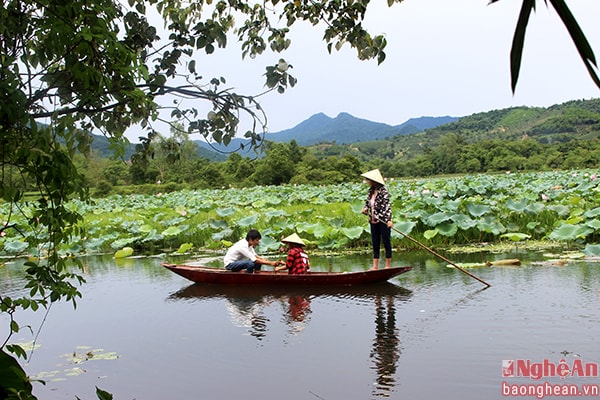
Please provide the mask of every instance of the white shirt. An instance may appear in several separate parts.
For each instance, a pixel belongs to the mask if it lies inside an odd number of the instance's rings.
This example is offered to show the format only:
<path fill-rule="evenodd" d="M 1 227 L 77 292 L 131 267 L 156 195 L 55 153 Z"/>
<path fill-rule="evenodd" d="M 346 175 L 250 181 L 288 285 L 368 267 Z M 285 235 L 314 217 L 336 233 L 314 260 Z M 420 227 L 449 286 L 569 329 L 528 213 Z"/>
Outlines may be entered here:
<path fill-rule="evenodd" d="M 250 245 L 246 239 L 241 239 L 230 247 L 226 253 L 224 257 L 224 265 L 226 266 L 235 261 L 243 260 L 248 259 L 252 261 L 256 261 L 256 254 L 254 248 Z"/>

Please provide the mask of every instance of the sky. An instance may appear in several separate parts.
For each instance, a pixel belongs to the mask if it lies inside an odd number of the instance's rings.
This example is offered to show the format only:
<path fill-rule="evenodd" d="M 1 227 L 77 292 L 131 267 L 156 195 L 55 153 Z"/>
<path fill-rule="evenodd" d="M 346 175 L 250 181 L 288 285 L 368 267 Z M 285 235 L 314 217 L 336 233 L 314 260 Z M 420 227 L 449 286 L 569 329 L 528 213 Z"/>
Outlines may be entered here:
<path fill-rule="evenodd" d="M 362 61 L 357 59 L 355 51 L 346 45 L 339 51 L 327 52 L 321 28 L 302 23 L 291 26 L 292 47 L 280 55 L 268 52 L 254 59 L 242 59 L 238 44 L 230 42 L 227 49 L 219 49 L 211 56 L 197 56 L 197 67 L 204 77 L 225 76 L 228 85 L 240 93 L 255 94 L 263 92 L 265 66 L 276 64 L 279 58 L 283 58 L 294 67 L 289 72 L 298 79 L 298 84 L 281 95 L 273 92 L 258 98 L 268 117 L 268 132 L 276 132 L 291 128 L 321 111 L 334 119 L 341 111 L 366 120 L 394 125 L 402 124 L 410 118 L 448 116 L 458 117 L 516 106 L 546 107 L 572 100 L 599 98 L 600 89 L 595 86 L 577 52 L 566 29 L 551 6 L 539 0 L 527 28 L 520 77 L 514 95 L 510 83 L 510 49 L 522 0 L 501 0 L 488 6 L 488 0 L 405 0 L 390 7 L 385 0 L 372 0 L 363 25 L 373 35 L 384 34 L 387 40 L 386 59 L 380 66 L 375 60 Z M 600 61 L 600 0 L 566 0 L 597 56 Z"/>

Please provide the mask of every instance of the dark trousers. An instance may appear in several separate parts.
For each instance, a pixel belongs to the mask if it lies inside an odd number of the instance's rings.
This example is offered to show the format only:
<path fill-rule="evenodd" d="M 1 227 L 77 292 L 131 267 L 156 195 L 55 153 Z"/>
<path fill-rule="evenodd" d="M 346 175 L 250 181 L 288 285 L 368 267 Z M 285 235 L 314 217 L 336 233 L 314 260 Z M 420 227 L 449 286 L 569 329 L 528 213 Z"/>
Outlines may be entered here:
<path fill-rule="evenodd" d="M 373 249 L 373 259 L 380 259 L 380 248 L 382 241 L 384 246 L 386 258 L 392 258 L 391 233 L 391 229 L 385 223 L 380 222 L 376 223 L 370 223 L 371 234 Z"/>
<path fill-rule="evenodd" d="M 252 261 L 248 259 L 247 260 L 243 260 L 235 261 L 226 266 L 226 269 L 230 270 L 234 272 L 237 272 L 243 269 L 246 269 L 246 272 L 251 273 L 257 270 L 261 270 L 261 265 Z"/>

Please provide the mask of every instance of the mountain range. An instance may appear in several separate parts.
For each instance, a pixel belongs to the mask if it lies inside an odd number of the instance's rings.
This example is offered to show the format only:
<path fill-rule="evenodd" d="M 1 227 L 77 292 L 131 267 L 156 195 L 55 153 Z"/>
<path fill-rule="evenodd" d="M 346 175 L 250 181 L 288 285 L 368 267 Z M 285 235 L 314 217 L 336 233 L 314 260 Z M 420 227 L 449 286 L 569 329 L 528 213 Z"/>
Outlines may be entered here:
<path fill-rule="evenodd" d="M 266 133 L 265 140 L 276 142 L 289 142 L 294 139 L 300 146 L 309 146 L 321 143 L 349 144 L 359 142 L 388 139 L 398 135 L 409 135 L 442 125 L 457 121 L 458 118 L 449 116 L 439 117 L 428 117 L 412 118 L 401 124 L 394 126 L 358 118 L 343 112 L 334 118 L 329 117 L 323 113 L 315 114 L 292 128 L 278 132 Z M 227 146 L 216 143 L 210 143 L 200 140 L 193 141 L 199 146 L 199 155 L 212 161 L 223 161 L 227 158 L 228 154 L 244 145 L 244 150 L 240 150 L 240 155 L 253 157 L 257 156 L 246 146 L 248 139 L 233 139 Z M 109 148 L 107 139 L 103 136 L 94 135 L 92 148 L 103 156 L 108 157 L 112 154 Z M 135 151 L 135 142 L 128 146 L 125 156 L 128 160 Z"/>
<path fill-rule="evenodd" d="M 265 139 L 277 142 L 288 142 L 294 139 L 300 146 L 308 146 L 325 142 L 341 144 L 346 144 L 374 140 L 388 139 L 398 135 L 413 134 L 427 129 L 457 121 L 458 118 L 448 116 L 442 117 L 428 117 L 412 118 L 399 125 L 394 126 L 358 118 L 343 112 L 333 119 L 322 113 L 316 114 L 292 128 L 274 133 L 268 133 Z"/>
<path fill-rule="evenodd" d="M 358 118 L 346 113 L 341 113 L 333 119 L 322 113 L 316 114 L 290 129 L 265 134 L 265 140 L 277 142 L 288 142 L 294 139 L 299 145 L 309 147 L 317 157 L 324 157 L 345 154 L 354 154 L 364 161 L 374 157 L 393 159 L 405 157 L 414 157 L 436 147 L 447 134 L 457 135 L 466 143 L 474 143 L 489 140 L 515 141 L 530 137 L 541 143 L 563 143 L 573 139 L 587 140 L 600 138 L 600 99 L 588 99 L 586 100 L 574 100 L 546 107 L 531 107 L 521 106 L 478 113 L 458 118 L 454 117 L 423 117 L 410 119 L 402 124 L 394 126 Z M 245 139 L 235 139 L 227 146 L 197 140 L 199 155 L 212 161 L 224 161 L 233 152 L 249 142 Z M 92 146 L 102 156 L 108 157 L 113 154 L 108 148 L 107 139 L 102 136 L 95 136 Z M 242 156 L 254 158 L 258 155 L 248 146 L 244 146 L 244 150 L 239 152 Z M 135 144 L 131 144 L 126 154 L 126 158 L 134 152 Z"/>

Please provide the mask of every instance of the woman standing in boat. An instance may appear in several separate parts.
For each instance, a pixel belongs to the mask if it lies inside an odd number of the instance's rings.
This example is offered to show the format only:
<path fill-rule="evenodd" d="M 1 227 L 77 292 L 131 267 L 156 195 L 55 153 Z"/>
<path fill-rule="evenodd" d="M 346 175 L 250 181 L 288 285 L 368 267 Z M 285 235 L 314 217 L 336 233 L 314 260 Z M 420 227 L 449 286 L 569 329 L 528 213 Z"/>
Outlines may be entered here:
<path fill-rule="evenodd" d="M 281 240 L 284 243 L 288 245 L 288 256 L 285 265 L 275 268 L 276 271 L 287 269 L 289 274 L 305 274 L 310 272 L 310 264 L 309 259 L 304 250 L 305 242 L 295 233 Z"/>
<path fill-rule="evenodd" d="M 386 256 L 385 268 L 391 267 L 392 255 L 391 237 L 392 217 L 392 213 L 389 193 L 385 186 L 385 181 L 378 168 L 364 173 L 360 175 L 366 179 L 369 186 L 367 198 L 362 213 L 369 216 L 370 227 L 373 249 L 373 265 L 372 269 L 378 269 L 379 265 L 380 252 L 380 248 L 382 241 L 385 251 L 385 258 Z"/>

